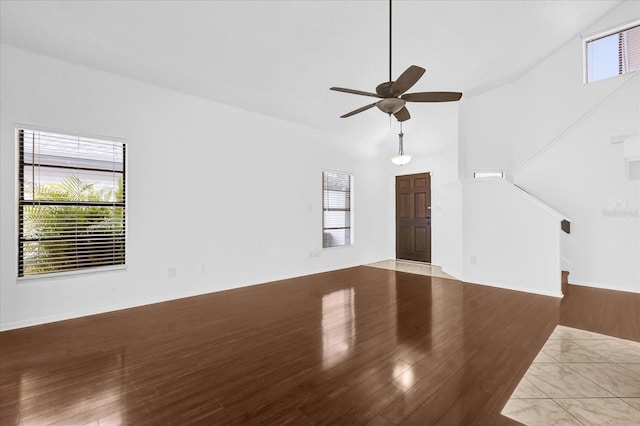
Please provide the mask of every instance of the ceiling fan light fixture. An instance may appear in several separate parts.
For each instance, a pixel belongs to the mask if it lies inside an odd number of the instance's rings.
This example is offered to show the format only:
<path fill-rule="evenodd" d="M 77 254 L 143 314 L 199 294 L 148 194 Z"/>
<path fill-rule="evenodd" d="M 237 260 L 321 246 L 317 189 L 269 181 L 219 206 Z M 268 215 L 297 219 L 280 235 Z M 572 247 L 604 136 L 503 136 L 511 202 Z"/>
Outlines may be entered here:
<path fill-rule="evenodd" d="M 391 158 L 391 162 L 397 165 L 402 166 L 407 164 L 412 160 L 412 156 L 404 153 L 403 144 L 403 137 L 404 135 L 402 131 L 402 121 L 401 124 L 401 129 L 399 135 L 399 147 L 398 154 Z"/>
<path fill-rule="evenodd" d="M 398 155 L 391 158 L 391 161 L 396 165 L 402 166 L 407 164 L 411 161 L 412 157 L 411 155 L 405 154 L 401 154 L 403 155 Z"/>
<path fill-rule="evenodd" d="M 376 106 L 382 111 L 388 114 L 395 114 L 405 106 L 406 101 L 398 98 L 387 98 L 381 100 L 376 103 Z"/>

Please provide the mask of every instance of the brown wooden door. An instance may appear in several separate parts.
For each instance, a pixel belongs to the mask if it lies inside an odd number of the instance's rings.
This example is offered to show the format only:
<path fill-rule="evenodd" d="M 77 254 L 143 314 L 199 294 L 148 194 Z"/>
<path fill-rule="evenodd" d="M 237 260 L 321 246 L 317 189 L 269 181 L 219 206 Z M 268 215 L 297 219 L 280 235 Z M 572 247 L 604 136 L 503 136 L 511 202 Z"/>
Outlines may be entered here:
<path fill-rule="evenodd" d="M 430 174 L 426 173 L 416 174 L 396 177 L 396 258 L 427 262 L 431 262 L 431 211 Z"/>

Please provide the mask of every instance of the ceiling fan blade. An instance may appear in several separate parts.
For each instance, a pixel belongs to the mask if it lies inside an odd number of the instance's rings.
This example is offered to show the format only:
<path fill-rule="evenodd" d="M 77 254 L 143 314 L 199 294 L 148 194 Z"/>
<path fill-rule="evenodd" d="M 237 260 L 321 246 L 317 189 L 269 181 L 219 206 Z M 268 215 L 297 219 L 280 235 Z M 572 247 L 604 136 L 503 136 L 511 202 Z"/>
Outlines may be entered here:
<path fill-rule="evenodd" d="M 391 87 L 389 91 L 391 96 L 397 96 L 405 92 L 409 89 L 421 78 L 425 71 L 425 69 L 418 66 L 412 65 L 406 71 L 401 74 Z"/>
<path fill-rule="evenodd" d="M 355 110 L 345 114 L 340 117 L 341 118 L 346 118 L 354 115 L 369 109 L 375 106 L 377 102 L 376 102 L 363 107 L 359 108 Z"/>
<path fill-rule="evenodd" d="M 405 107 L 404 107 L 397 112 L 393 114 L 399 122 L 402 122 L 407 120 L 411 118 L 408 109 Z"/>
<path fill-rule="evenodd" d="M 400 98 L 408 102 L 444 102 L 457 101 L 461 99 L 463 93 L 457 92 L 421 92 L 417 93 L 413 93 L 402 95 Z"/>
<path fill-rule="evenodd" d="M 347 93 L 360 95 L 374 97 L 378 98 L 382 98 L 383 97 L 379 95 L 374 93 L 361 91 L 352 89 L 337 87 L 331 87 L 330 90 L 332 90 Z"/>

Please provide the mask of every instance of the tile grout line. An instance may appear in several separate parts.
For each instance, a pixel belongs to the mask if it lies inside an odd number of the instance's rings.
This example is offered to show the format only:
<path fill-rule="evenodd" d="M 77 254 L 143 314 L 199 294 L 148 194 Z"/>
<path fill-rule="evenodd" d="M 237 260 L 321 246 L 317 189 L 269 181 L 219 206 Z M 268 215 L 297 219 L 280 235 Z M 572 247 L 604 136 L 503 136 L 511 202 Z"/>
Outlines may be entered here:
<path fill-rule="evenodd" d="M 589 377 L 573 368 L 572 369 L 570 364 L 577 364 L 574 363 L 558 361 L 558 363 L 570 369 L 580 376 L 592 383 L 599 388 L 612 395 L 612 397 L 592 397 L 570 398 L 553 398 L 551 399 L 573 418 L 580 423 L 584 425 L 559 403 L 557 400 L 562 399 L 604 399 L 604 398 L 620 400 L 629 405 L 619 397 L 601 386 Z M 579 364 L 611 364 L 618 365 L 611 360 L 602 356 L 602 355 L 595 352 L 589 348 L 578 343 L 578 340 L 588 340 L 586 339 L 567 339 L 567 341 L 571 342 L 584 349 L 600 357 L 604 358 L 609 362 L 584 362 Z M 591 340 L 596 340 L 605 342 L 610 339 L 588 339 Z"/>
<path fill-rule="evenodd" d="M 552 401 L 571 418 L 575 420 L 578 423 L 584 426 L 588 426 L 586 424 L 582 422 L 570 412 L 556 401 L 555 399 L 551 398 Z"/>

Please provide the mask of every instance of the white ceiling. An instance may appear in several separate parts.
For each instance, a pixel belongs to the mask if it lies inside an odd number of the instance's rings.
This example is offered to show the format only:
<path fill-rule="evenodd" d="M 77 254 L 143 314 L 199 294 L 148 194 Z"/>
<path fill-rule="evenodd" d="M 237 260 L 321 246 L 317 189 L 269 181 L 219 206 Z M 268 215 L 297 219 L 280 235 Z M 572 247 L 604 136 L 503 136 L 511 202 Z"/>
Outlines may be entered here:
<path fill-rule="evenodd" d="M 358 130 L 388 122 L 382 112 L 373 109 L 348 119 L 338 118 L 344 113 L 372 102 L 371 98 L 328 91 L 330 86 L 339 86 L 371 91 L 388 77 L 388 5 L 386 0 L 340 1 L 16 1 L 2 0 L 0 42 L 82 64 L 304 125 L 354 137 Z M 411 91 L 463 91 L 468 97 L 516 78 L 616 6 L 620 1 L 571 0 L 567 1 L 398 1 L 393 4 L 393 73 L 395 78 L 411 64 L 423 66 L 428 71 Z M 411 104 L 412 121 L 426 119 L 427 105 Z"/>

